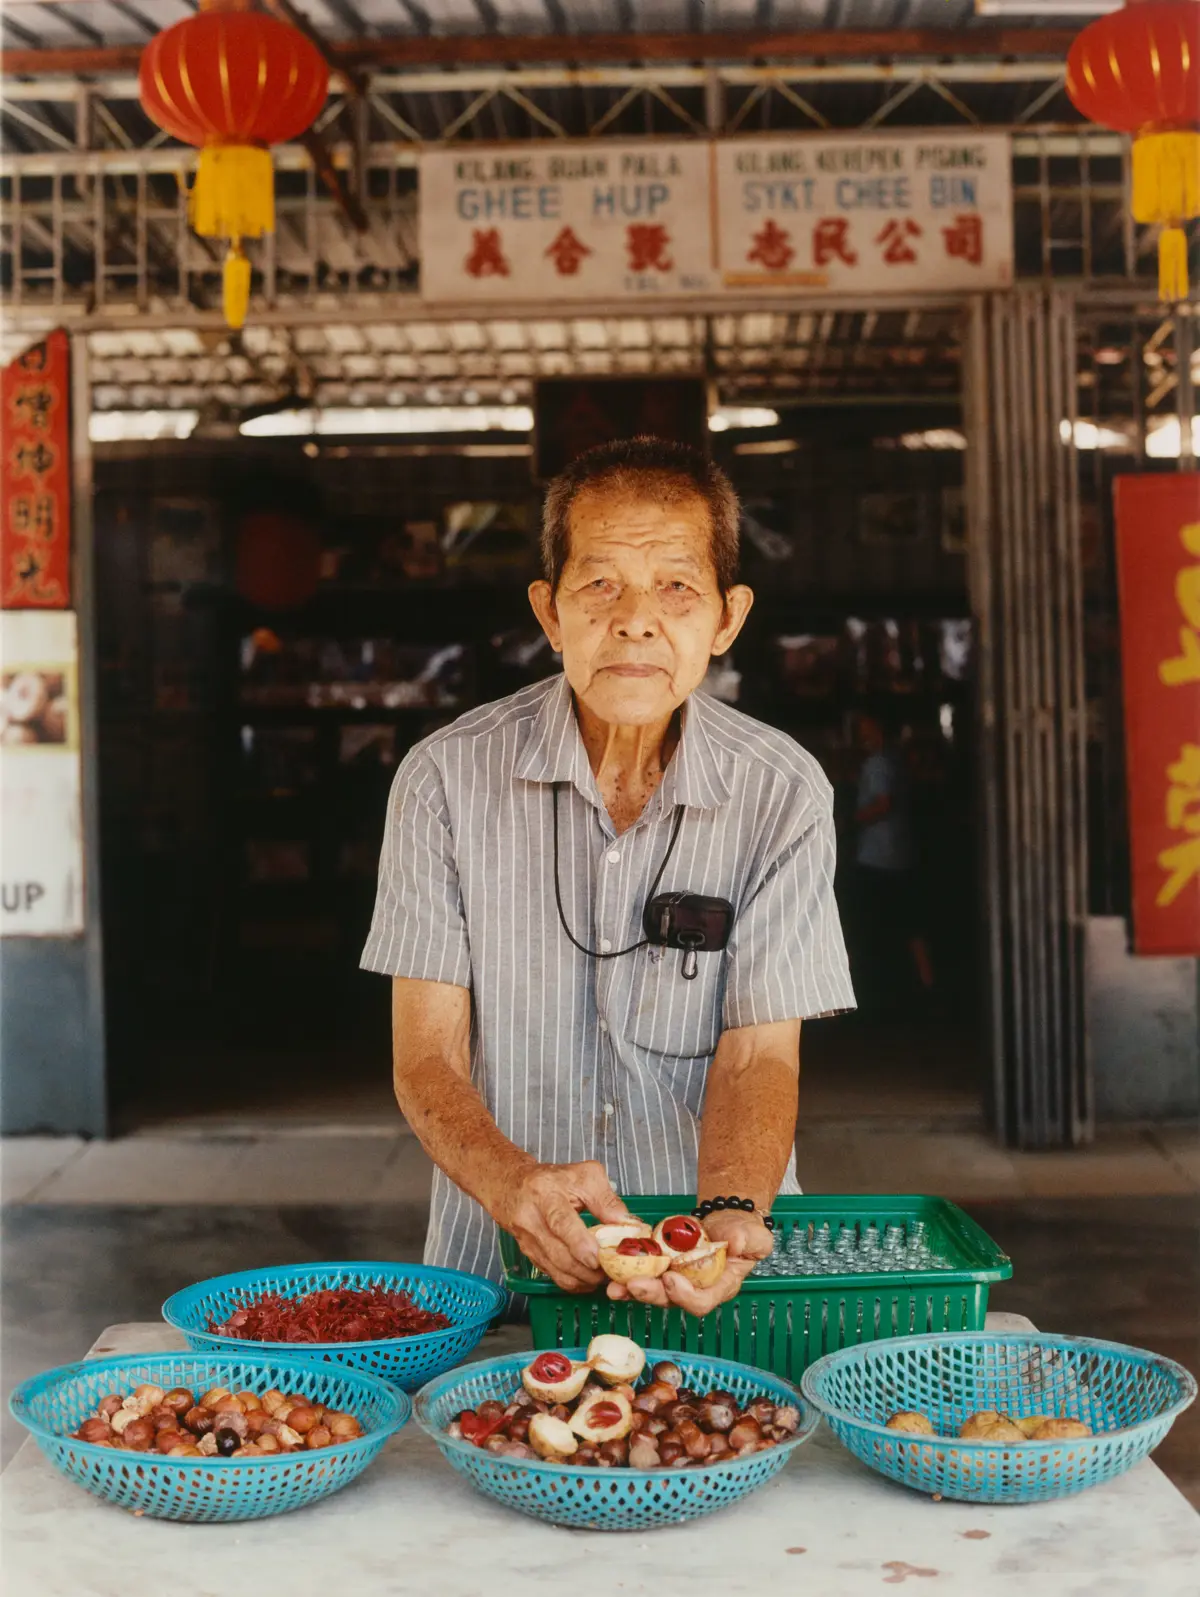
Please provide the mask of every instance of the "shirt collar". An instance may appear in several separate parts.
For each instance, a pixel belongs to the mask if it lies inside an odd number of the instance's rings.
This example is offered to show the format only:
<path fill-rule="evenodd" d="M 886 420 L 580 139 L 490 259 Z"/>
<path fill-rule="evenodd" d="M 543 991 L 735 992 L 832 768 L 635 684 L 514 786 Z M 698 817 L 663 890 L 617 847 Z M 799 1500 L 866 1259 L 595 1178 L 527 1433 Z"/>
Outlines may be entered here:
<path fill-rule="evenodd" d="M 571 782 L 583 795 L 599 805 L 600 795 L 580 734 L 568 681 L 562 674 L 547 692 L 533 721 L 524 752 L 517 763 L 516 774 L 519 779 L 548 783 Z M 729 758 L 716 748 L 712 735 L 712 707 L 704 695 L 694 693 L 684 702 L 680 743 L 669 765 L 661 790 L 663 807 L 676 804 L 703 809 L 716 808 L 731 797 Z"/>

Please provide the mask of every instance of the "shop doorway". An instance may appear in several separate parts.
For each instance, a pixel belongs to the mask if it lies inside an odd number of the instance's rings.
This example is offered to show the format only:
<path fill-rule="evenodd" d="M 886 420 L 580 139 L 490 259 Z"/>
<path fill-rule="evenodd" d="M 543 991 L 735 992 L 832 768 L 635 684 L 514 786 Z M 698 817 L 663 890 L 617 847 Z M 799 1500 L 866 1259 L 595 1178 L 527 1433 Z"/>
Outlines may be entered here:
<path fill-rule="evenodd" d="M 391 1118 L 386 983 L 358 972 L 391 776 L 409 746 L 441 725 L 556 668 L 529 614 L 523 588 L 535 569 L 538 501 L 526 438 L 496 433 L 389 439 L 193 439 L 101 451 L 96 463 L 104 896 L 112 1093 L 117 1127 L 208 1121 L 375 1123 Z M 967 577 L 961 307 L 946 304 L 884 311 L 845 307 L 814 314 L 689 319 L 723 407 L 712 445 L 745 501 L 745 575 L 759 595 L 750 626 L 709 689 L 795 736 L 820 759 L 835 787 L 842 863 L 838 887 L 863 1006 L 861 1016 L 811 1027 L 805 1050 L 807 1104 L 812 1114 L 978 1118 L 983 1094 L 974 713 L 976 642 Z M 860 869 L 860 778 L 872 736 L 883 741 L 905 815 L 908 882 L 882 918 Z M 613 345 L 635 343 L 633 322 L 612 325 Z"/>

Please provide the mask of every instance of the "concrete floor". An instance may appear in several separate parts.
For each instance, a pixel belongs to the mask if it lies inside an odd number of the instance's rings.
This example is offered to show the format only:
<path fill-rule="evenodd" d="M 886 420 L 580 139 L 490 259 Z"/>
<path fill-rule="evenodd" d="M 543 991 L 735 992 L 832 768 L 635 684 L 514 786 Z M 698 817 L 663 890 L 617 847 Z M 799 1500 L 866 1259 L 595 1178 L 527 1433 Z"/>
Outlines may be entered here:
<path fill-rule="evenodd" d="M 102 1144 L 68 1139 L 10 1139 L 0 1152 L 4 1199 L 0 1343 L 5 1391 L 37 1369 L 80 1356 L 107 1323 L 154 1318 L 169 1293 L 201 1277 L 255 1264 L 348 1257 L 419 1258 L 424 1229 L 430 1169 L 427 1157 L 393 1116 L 321 1133 L 295 1121 L 268 1134 L 181 1124 Z M 799 1138 L 800 1175 L 808 1192 L 939 1192 L 964 1203 L 1015 1260 L 1014 1280 L 994 1290 L 990 1306 L 1025 1313 L 1044 1329 L 1113 1338 L 1157 1350 L 1200 1371 L 1200 1139 L 1192 1127 L 1108 1133 L 1093 1148 L 1070 1154 L 1018 1155 L 995 1147 L 983 1132 L 966 1126 L 809 1116 Z M 1181 1418 L 1156 1456 L 1165 1470 L 1200 1508 L 1200 1409 Z M 6 1459 L 20 1439 L 7 1416 L 2 1441 Z"/>

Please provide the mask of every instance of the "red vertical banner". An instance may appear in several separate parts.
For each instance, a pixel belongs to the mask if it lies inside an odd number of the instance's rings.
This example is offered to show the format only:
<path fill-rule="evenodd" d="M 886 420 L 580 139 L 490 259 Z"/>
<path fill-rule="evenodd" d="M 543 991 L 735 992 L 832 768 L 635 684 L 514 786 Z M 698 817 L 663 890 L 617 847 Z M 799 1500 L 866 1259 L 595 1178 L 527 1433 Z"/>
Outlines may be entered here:
<path fill-rule="evenodd" d="M 70 607 L 71 499 L 70 352 L 68 333 L 58 329 L 11 361 L 0 374 L 3 465 L 0 495 L 0 606 L 10 609 L 64 609 Z"/>
<path fill-rule="evenodd" d="M 1120 477 L 1115 492 L 1133 892 L 1134 945 L 1139 954 L 1200 955 L 1200 473 Z"/>

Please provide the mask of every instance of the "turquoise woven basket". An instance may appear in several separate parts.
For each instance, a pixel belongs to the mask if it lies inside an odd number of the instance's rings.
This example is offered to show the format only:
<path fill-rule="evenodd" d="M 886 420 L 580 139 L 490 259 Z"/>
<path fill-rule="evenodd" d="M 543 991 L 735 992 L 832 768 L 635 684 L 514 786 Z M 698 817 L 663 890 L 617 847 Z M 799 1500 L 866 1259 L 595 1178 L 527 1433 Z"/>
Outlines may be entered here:
<path fill-rule="evenodd" d="M 502 1288 L 474 1274 L 429 1266 L 373 1261 L 353 1261 L 307 1264 L 242 1271 L 204 1280 L 173 1295 L 162 1305 L 163 1320 L 184 1334 L 191 1348 L 235 1355 L 249 1351 L 279 1353 L 363 1369 L 410 1393 L 472 1352 L 508 1299 Z M 236 1338 L 212 1332 L 209 1325 L 224 1323 L 236 1309 L 270 1292 L 292 1299 L 315 1291 L 338 1286 L 356 1288 L 379 1286 L 408 1293 L 419 1307 L 444 1313 L 452 1323 L 447 1329 L 409 1336 L 358 1342 L 320 1343 L 277 1343 Z"/>
<path fill-rule="evenodd" d="M 1116 1343 L 1033 1333 L 917 1335 L 831 1352 L 804 1372 L 802 1391 L 847 1448 L 872 1469 L 919 1491 L 976 1503 L 1027 1503 L 1064 1497 L 1118 1476 L 1148 1455 L 1197 1395 L 1196 1380 L 1174 1361 Z M 974 1413 L 993 1409 L 1014 1419 L 1037 1414 L 1063 1415 L 1086 1422 L 1094 1434 L 1083 1440 L 1013 1443 L 956 1440 L 959 1428 Z M 937 1434 L 929 1440 L 886 1429 L 886 1420 L 900 1410 L 925 1414 Z"/>
<path fill-rule="evenodd" d="M 447 1425 L 463 1410 L 490 1399 L 508 1400 L 519 1386 L 521 1372 L 532 1356 L 528 1352 L 500 1357 L 448 1373 L 425 1386 L 414 1400 L 417 1423 L 432 1437 L 450 1465 L 485 1494 L 514 1509 L 553 1524 L 576 1529 L 629 1531 L 691 1520 L 741 1499 L 775 1476 L 818 1426 L 819 1416 L 803 1402 L 793 1386 L 775 1376 L 729 1361 L 647 1348 L 647 1363 L 669 1358 L 681 1368 L 687 1385 L 699 1393 L 727 1389 L 742 1403 L 761 1395 L 801 1407 L 801 1424 L 795 1436 L 768 1451 L 711 1465 L 648 1470 L 570 1466 L 494 1455 L 446 1434 Z M 572 1359 L 584 1359 L 585 1348 L 564 1349 Z"/>
<path fill-rule="evenodd" d="M 18 1386 L 9 1407 L 56 1469 L 99 1498 L 136 1514 L 171 1520 L 205 1523 L 263 1518 L 297 1509 L 340 1490 L 362 1473 L 411 1415 L 410 1399 L 381 1380 L 362 1371 L 247 1353 L 234 1357 L 177 1352 L 95 1359 L 51 1369 Z M 239 1459 L 175 1458 L 83 1443 L 71 1435 L 109 1393 L 129 1394 L 140 1383 L 189 1387 L 199 1394 L 217 1385 L 263 1393 L 273 1388 L 313 1398 L 331 1408 L 354 1414 L 364 1429 L 363 1437 L 317 1450 Z M 168 1574 L 161 1589 L 171 1589 Z"/>

